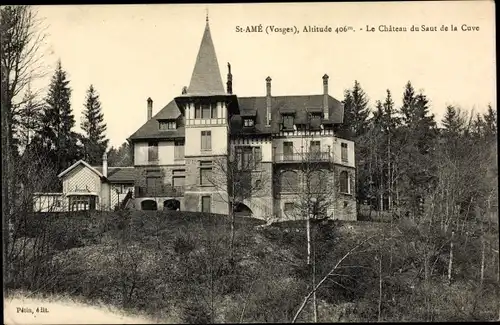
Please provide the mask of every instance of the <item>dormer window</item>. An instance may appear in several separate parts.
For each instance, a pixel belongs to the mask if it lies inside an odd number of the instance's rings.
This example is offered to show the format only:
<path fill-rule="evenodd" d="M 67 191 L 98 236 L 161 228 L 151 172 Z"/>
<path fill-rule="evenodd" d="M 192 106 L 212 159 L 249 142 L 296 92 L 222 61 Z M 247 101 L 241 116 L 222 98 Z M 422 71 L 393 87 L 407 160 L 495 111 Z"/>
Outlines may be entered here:
<path fill-rule="evenodd" d="M 250 118 L 245 118 L 244 121 L 244 127 L 253 127 L 254 125 L 254 119 Z"/>
<path fill-rule="evenodd" d="M 321 125 L 321 114 L 319 113 L 313 113 L 312 115 L 311 113 L 310 123 L 311 129 L 320 129 Z"/>
<path fill-rule="evenodd" d="M 293 130 L 294 128 L 294 116 L 291 114 L 284 114 L 283 117 L 283 129 L 288 130 Z"/>
<path fill-rule="evenodd" d="M 163 121 L 159 121 L 159 128 L 161 131 L 170 130 L 175 130 L 177 126 L 176 125 L 176 121 L 174 120 L 161 120 Z"/>

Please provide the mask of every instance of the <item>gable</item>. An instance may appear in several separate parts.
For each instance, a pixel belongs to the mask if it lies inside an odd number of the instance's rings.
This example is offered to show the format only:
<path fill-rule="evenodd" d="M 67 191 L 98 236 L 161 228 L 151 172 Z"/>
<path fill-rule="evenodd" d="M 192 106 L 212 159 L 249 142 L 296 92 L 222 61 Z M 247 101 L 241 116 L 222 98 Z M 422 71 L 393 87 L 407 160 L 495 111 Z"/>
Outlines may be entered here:
<path fill-rule="evenodd" d="M 70 172 L 77 167 L 81 165 L 85 166 L 93 172 L 97 174 L 99 177 L 103 177 L 103 175 L 98 171 L 83 160 L 80 160 L 78 161 L 59 174 L 58 177 L 61 178 L 65 175 Z"/>
<path fill-rule="evenodd" d="M 63 193 L 74 192 L 92 192 L 99 193 L 101 186 L 101 177 L 94 171 L 92 167 L 87 166 L 84 164 L 78 164 L 69 172 L 62 176 L 63 188 Z"/>

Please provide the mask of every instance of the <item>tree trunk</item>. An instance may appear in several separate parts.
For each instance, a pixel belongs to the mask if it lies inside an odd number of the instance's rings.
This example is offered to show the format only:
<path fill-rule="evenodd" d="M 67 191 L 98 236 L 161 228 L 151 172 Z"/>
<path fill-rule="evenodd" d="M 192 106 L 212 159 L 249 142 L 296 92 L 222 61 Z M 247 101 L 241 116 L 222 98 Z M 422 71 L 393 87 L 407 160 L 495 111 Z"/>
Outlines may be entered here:
<path fill-rule="evenodd" d="M 384 197 L 383 194 L 384 190 L 382 186 L 382 183 L 379 190 L 380 194 L 379 195 L 379 212 L 382 212 L 384 210 L 383 197 Z"/>
<path fill-rule="evenodd" d="M 388 162 L 388 173 L 387 177 L 388 183 L 387 181 L 388 189 L 388 210 L 391 211 L 392 205 L 392 179 L 391 160 L 391 144 L 390 139 L 391 141 L 391 135 L 389 130 L 388 135 L 388 158 L 387 156 Z"/>
<path fill-rule="evenodd" d="M 449 261 L 448 270 L 448 280 L 449 284 L 451 284 L 452 276 L 453 257 L 453 247 L 454 233 L 452 230 L 450 245 Z"/>
<path fill-rule="evenodd" d="M 234 205 L 233 200 L 230 204 L 230 211 L 229 211 L 231 223 L 230 235 L 230 239 L 229 258 L 230 262 L 232 263 L 234 259 L 234 249 L 235 229 L 235 222 Z"/>
<path fill-rule="evenodd" d="M 313 240 L 311 245 L 312 253 L 312 288 L 315 288 L 316 284 L 316 268 L 315 261 L 316 263 L 315 256 L 315 241 Z M 316 291 L 314 291 L 313 296 L 313 302 L 314 322 L 317 323 L 318 321 L 318 312 L 316 295 Z M 313 234 L 314 232 L 314 227 L 313 229 Z"/>
<path fill-rule="evenodd" d="M 306 223 L 307 245 L 307 265 L 310 265 L 311 248 L 311 244 L 310 225 L 310 218 L 308 215 Z"/>
<path fill-rule="evenodd" d="M 484 232 L 481 237 L 482 246 L 481 253 L 481 260 L 480 279 L 480 285 L 482 288 L 484 278 L 485 260 L 485 245 Z"/>
<path fill-rule="evenodd" d="M 8 119 L 7 115 L 11 105 L 6 102 L 6 89 L 2 89 L 2 97 L 5 101 L 2 100 L 1 118 L 2 132 L 2 149 L 1 147 L 2 155 L 2 207 L 3 223 L 4 267 L 4 283 L 10 285 L 11 279 L 11 264 L 9 251 L 10 241 L 11 209 L 11 198 L 9 194 L 12 189 L 10 186 L 12 176 L 10 148 L 11 144 L 9 130 Z"/>
<path fill-rule="evenodd" d="M 378 258 L 379 260 L 379 292 L 378 311 L 378 322 L 382 321 L 381 320 L 381 314 L 382 296 L 382 258 L 380 254 Z"/>

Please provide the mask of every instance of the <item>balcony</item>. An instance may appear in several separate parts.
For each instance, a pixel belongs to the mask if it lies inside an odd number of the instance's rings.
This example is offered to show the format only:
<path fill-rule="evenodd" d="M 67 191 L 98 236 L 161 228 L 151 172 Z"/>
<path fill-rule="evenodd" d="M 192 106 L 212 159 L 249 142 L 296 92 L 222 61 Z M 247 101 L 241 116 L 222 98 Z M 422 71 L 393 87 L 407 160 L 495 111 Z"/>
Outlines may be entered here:
<path fill-rule="evenodd" d="M 326 152 L 292 153 L 288 154 L 278 153 L 274 154 L 274 163 L 295 163 L 318 162 L 328 162 L 332 160 L 332 154 L 327 151 Z"/>
<path fill-rule="evenodd" d="M 184 186 L 158 185 L 160 186 L 153 187 L 135 186 L 134 196 L 137 198 L 148 197 L 179 197 L 184 195 Z"/>

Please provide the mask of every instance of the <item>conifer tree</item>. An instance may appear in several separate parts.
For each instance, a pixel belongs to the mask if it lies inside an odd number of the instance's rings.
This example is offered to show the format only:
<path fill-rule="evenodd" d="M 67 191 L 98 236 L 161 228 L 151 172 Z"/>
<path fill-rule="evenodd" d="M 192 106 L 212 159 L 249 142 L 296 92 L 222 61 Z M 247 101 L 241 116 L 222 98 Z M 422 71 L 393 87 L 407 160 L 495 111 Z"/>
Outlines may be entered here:
<path fill-rule="evenodd" d="M 355 135 L 358 136 L 366 132 L 368 125 L 368 120 L 370 112 L 368 105 L 368 100 L 365 92 L 361 87 L 360 83 L 356 80 L 354 84 L 353 88 L 351 92 L 352 100 L 352 106 L 350 115 L 352 119 L 351 124 L 352 130 Z"/>
<path fill-rule="evenodd" d="M 70 103 L 71 91 L 66 73 L 62 68 L 61 61 L 59 60 L 56 70 L 52 78 L 42 117 L 42 128 L 40 134 L 45 147 L 51 158 L 58 173 L 68 167 L 80 157 L 76 133 L 72 131 L 75 124 L 75 120 Z"/>
<path fill-rule="evenodd" d="M 403 104 L 400 110 L 401 114 L 401 118 L 404 125 L 410 125 L 413 120 L 414 112 L 414 108 L 416 100 L 416 95 L 413 86 L 409 80 L 405 86 L 405 89 L 403 97 Z"/>
<path fill-rule="evenodd" d="M 343 123 L 340 125 L 338 133 L 340 137 L 349 138 L 354 138 L 354 135 L 352 131 L 352 126 L 354 118 L 353 115 L 353 99 L 350 89 L 344 91 L 344 98 L 342 102 L 344 109 Z"/>
<path fill-rule="evenodd" d="M 132 166 L 133 164 L 131 152 L 130 153 L 131 148 L 127 141 L 125 142 L 117 149 L 113 147 L 108 151 L 108 165 L 110 166 L 117 167 L 121 167 Z"/>
<path fill-rule="evenodd" d="M 496 109 L 491 108 L 493 107 L 489 103 L 487 111 L 484 115 L 483 113 L 484 129 L 485 135 L 489 137 L 495 137 L 497 133 L 497 118 Z"/>
<path fill-rule="evenodd" d="M 400 135 L 403 139 L 401 156 L 397 158 L 400 160 L 402 169 L 401 171 L 404 176 L 404 182 L 398 190 L 402 193 L 405 193 L 409 204 L 415 210 L 420 198 L 424 197 L 427 190 L 432 187 L 433 178 L 434 162 L 431 154 L 433 151 L 437 134 L 437 130 L 434 115 L 429 113 L 429 102 L 426 96 L 422 93 L 416 94 L 410 81 L 405 86 L 403 98 L 403 104 L 400 110 L 401 120 L 404 127 L 401 130 Z"/>
<path fill-rule="evenodd" d="M 105 135 L 107 127 L 104 121 L 104 115 L 103 115 L 99 96 L 91 84 L 87 92 L 81 127 L 84 132 L 82 138 L 84 149 L 84 159 L 91 164 L 102 164 L 102 157 L 107 148 L 108 142 Z"/>
<path fill-rule="evenodd" d="M 27 147 L 38 133 L 39 133 L 41 128 L 42 104 L 36 100 L 35 94 L 34 94 L 29 87 L 23 99 L 23 103 L 19 109 L 18 134 L 20 148 L 26 149 Z"/>
<path fill-rule="evenodd" d="M 446 111 L 442 121 L 445 135 L 458 135 L 463 129 L 465 125 L 465 121 L 461 118 L 460 114 L 460 110 L 451 105 L 446 106 Z"/>

